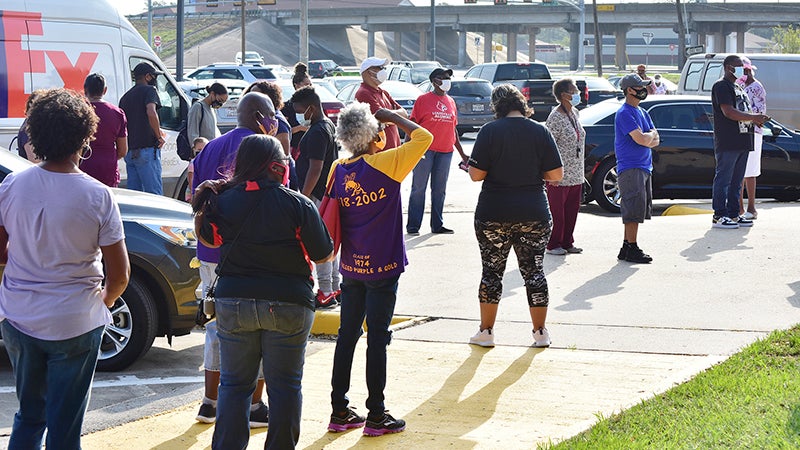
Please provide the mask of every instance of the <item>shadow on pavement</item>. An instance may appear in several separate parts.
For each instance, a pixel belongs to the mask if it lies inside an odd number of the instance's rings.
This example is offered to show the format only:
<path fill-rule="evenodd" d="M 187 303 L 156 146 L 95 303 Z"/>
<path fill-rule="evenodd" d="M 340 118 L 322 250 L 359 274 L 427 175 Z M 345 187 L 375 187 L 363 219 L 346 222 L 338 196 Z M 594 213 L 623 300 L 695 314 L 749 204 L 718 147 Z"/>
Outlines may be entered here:
<path fill-rule="evenodd" d="M 734 229 L 730 230 L 710 228 L 710 223 L 709 228 L 702 237 L 691 241 L 692 245 L 686 249 L 680 252 L 681 256 L 685 257 L 687 261 L 694 262 L 700 262 L 709 260 L 713 254 L 732 250 L 747 250 L 751 247 L 743 246 L 748 229 Z"/>
<path fill-rule="evenodd" d="M 591 299 L 619 293 L 622 290 L 621 285 L 629 278 L 639 270 L 637 267 L 625 262 L 620 262 L 612 267 L 606 272 L 590 280 L 563 297 L 565 304 L 557 306 L 555 309 L 563 311 L 588 310 L 592 309 Z"/>

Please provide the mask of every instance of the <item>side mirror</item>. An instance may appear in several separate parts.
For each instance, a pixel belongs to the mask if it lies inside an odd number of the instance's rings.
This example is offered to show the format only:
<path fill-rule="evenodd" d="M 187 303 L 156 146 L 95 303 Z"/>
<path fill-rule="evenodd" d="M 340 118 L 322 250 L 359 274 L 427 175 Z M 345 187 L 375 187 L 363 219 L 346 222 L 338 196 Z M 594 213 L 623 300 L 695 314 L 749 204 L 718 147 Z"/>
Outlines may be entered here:
<path fill-rule="evenodd" d="M 770 127 L 773 136 L 776 137 L 780 135 L 782 133 L 783 129 L 781 126 L 779 126 L 772 124 Z"/>

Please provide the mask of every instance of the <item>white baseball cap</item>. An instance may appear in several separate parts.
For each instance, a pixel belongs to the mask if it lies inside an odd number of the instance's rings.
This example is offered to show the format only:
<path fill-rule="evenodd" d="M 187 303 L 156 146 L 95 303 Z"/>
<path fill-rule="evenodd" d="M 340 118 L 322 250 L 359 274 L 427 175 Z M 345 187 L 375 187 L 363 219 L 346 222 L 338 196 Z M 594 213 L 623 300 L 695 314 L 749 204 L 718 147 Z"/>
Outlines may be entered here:
<path fill-rule="evenodd" d="M 360 74 L 372 67 L 376 67 L 383 66 L 387 63 L 388 59 L 384 58 L 380 58 L 372 56 L 367 58 L 361 63 L 360 70 Z"/>

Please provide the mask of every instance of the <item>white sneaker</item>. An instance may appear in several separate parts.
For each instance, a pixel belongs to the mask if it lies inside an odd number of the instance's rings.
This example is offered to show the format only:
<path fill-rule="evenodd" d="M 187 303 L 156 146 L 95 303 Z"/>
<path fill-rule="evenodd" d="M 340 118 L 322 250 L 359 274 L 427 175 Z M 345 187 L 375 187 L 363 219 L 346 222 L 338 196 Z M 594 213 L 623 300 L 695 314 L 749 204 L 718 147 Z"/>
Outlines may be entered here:
<path fill-rule="evenodd" d="M 549 331 L 545 328 L 541 328 L 533 331 L 534 342 L 533 346 L 539 348 L 548 347 L 551 345 L 551 341 Z"/>
<path fill-rule="evenodd" d="M 478 345 L 484 347 L 494 347 L 494 338 L 493 333 L 491 328 L 487 328 L 486 330 L 480 331 L 470 338 L 469 341 L 470 344 Z"/>
<path fill-rule="evenodd" d="M 753 220 L 757 219 L 757 213 L 753 213 L 748 211 L 743 214 L 743 217 L 748 220 Z"/>

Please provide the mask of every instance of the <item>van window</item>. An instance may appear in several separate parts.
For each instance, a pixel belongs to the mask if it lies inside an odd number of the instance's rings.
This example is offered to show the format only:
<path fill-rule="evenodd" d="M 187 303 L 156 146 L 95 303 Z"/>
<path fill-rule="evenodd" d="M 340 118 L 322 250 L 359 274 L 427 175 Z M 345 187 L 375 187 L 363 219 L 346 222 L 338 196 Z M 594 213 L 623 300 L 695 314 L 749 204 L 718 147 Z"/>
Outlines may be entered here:
<path fill-rule="evenodd" d="M 177 90 L 164 74 L 157 76 L 157 82 L 156 86 L 161 106 L 158 112 L 160 123 L 162 128 L 172 130 L 176 130 L 180 129 L 182 120 L 181 109 L 181 97 Z M 141 62 L 148 62 L 157 68 L 161 67 L 153 61 L 143 58 L 134 56 L 130 58 L 130 67 L 132 68 Z"/>
<path fill-rule="evenodd" d="M 496 80 L 494 81 L 513 80 L 544 79 L 549 79 L 550 75 L 546 67 L 541 64 L 502 64 L 498 66 Z"/>
<path fill-rule="evenodd" d="M 706 70 L 705 76 L 703 80 L 703 86 L 702 90 L 709 93 L 712 89 L 714 83 L 722 77 L 723 65 L 721 61 L 712 61 L 707 65 Z"/>
<path fill-rule="evenodd" d="M 704 65 L 704 61 L 698 61 L 696 62 L 691 62 L 687 68 L 684 82 L 684 89 L 687 91 L 698 91 L 700 86 L 701 72 Z"/>

